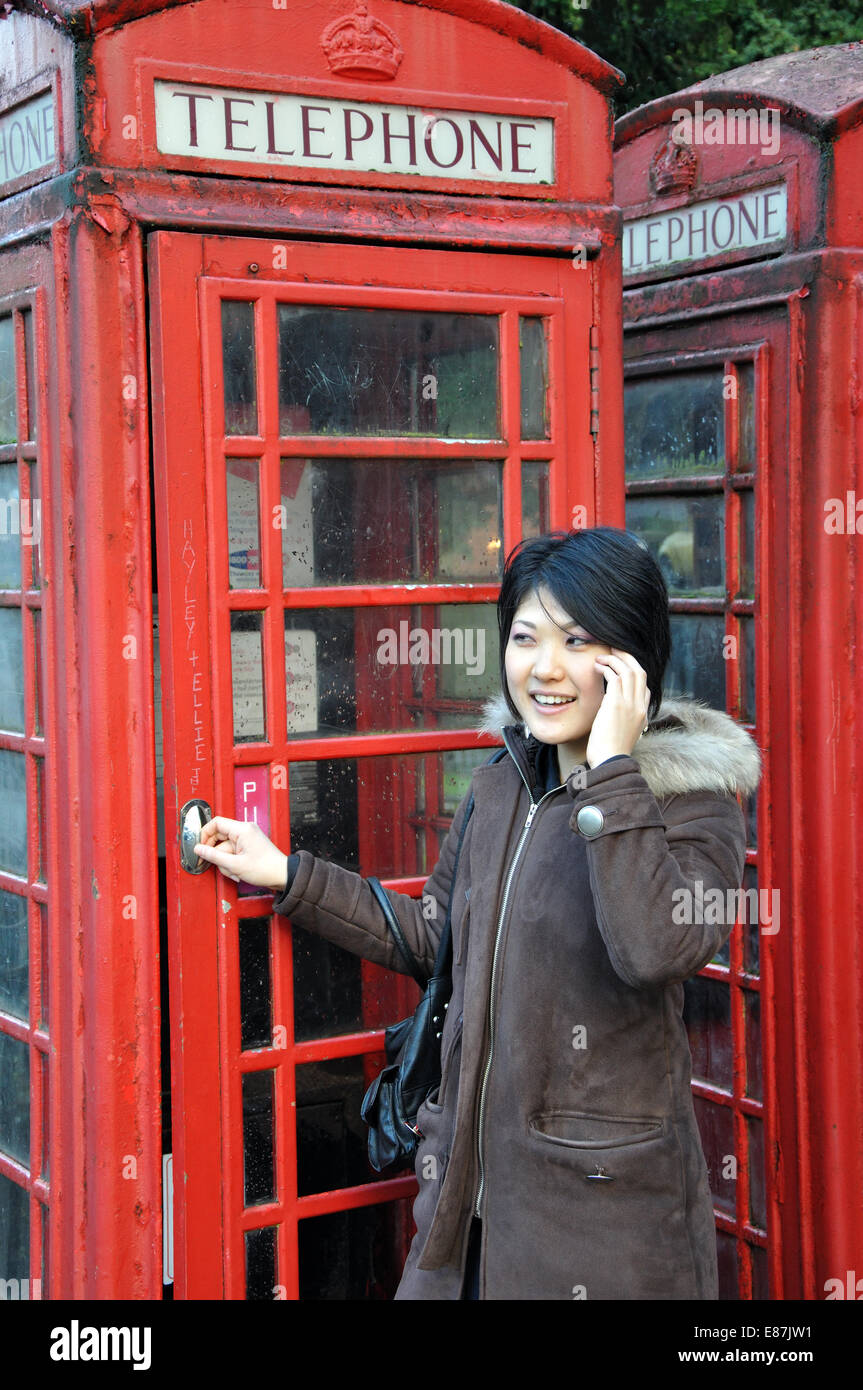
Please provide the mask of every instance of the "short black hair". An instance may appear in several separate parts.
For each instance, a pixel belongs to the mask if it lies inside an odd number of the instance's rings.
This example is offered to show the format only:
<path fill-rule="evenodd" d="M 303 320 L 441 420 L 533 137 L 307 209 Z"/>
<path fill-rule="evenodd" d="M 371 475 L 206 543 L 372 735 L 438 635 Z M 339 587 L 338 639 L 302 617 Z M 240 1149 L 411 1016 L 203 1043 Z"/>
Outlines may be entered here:
<path fill-rule="evenodd" d="M 510 709 L 518 722 L 522 717 L 510 696 L 505 669 L 505 655 L 514 615 L 526 594 L 545 587 L 568 615 L 600 643 L 630 652 L 645 670 L 650 693 L 649 717 L 655 717 L 662 700 L 662 679 L 672 650 L 667 589 L 662 572 L 643 541 L 627 530 L 602 526 L 571 531 L 556 531 L 520 541 L 507 556 L 497 608 L 500 643 L 501 685 Z"/>

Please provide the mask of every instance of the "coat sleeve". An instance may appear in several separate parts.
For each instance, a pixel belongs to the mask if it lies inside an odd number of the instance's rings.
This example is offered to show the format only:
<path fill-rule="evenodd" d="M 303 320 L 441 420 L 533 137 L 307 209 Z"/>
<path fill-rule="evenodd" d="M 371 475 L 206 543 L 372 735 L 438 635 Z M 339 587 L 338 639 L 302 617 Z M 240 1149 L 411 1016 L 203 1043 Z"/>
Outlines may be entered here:
<path fill-rule="evenodd" d="M 274 911 L 290 918 L 293 923 L 351 952 L 399 973 L 409 973 L 378 903 L 364 877 L 301 849 L 297 853 L 297 867 L 285 891 L 274 899 Z M 424 886 L 423 895 L 419 900 L 392 890 L 386 890 L 407 942 L 420 964 L 431 974 L 446 915 L 455 854 L 468 800 L 467 793 L 458 807 L 442 847 L 438 862 Z"/>
<path fill-rule="evenodd" d="M 573 801 L 570 828 L 586 840 L 591 886 L 597 920 L 613 968 L 626 983 L 637 988 L 657 987 L 689 979 L 714 957 L 729 936 L 735 922 L 737 893 L 729 900 L 728 891 L 740 888 L 745 861 L 745 820 L 736 798 L 728 792 L 697 791 L 665 798 L 661 808 L 633 758 L 621 756 L 582 773 L 581 787 L 572 776 L 566 784 Z M 717 888 L 722 894 L 723 910 L 714 912 L 705 897 Z M 578 820 L 579 810 L 596 807 L 603 815 L 600 829 L 595 813 Z"/>

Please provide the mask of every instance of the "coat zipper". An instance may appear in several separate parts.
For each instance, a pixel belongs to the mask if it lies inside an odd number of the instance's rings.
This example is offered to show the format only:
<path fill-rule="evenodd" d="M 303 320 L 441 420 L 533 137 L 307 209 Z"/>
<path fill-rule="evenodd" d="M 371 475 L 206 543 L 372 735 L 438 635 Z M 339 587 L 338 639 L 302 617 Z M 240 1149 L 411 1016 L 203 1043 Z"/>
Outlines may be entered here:
<path fill-rule="evenodd" d="M 489 1049 L 480 1094 L 478 1129 L 478 1147 L 479 1181 L 474 1208 L 474 1216 L 481 1217 L 481 1205 L 484 1192 L 483 1133 L 486 1093 L 492 1061 L 494 1042 L 494 1007 L 497 959 L 512 880 L 532 823 L 538 808 L 546 798 L 561 790 L 563 785 L 546 792 L 538 802 L 534 801 L 530 787 L 520 767 L 516 761 L 521 776 L 527 788 L 531 803 L 507 876 L 501 910 L 498 918 L 492 962 L 489 1007 Z"/>

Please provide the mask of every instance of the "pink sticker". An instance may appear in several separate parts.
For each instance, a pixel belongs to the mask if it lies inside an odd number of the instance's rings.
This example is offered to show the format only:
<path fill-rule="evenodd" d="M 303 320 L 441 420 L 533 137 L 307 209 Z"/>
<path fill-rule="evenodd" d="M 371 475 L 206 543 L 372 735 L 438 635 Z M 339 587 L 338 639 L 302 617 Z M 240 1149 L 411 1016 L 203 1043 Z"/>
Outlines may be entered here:
<path fill-rule="evenodd" d="M 268 785 L 269 767 L 265 765 L 253 767 L 235 767 L 235 795 L 236 819 L 256 823 L 265 834 L 269 835 L 270 825 L 268 798 Z M 265 890 L 258 886 L 249 884 L 241 880 L 238 886 L 238 892 L 240 896 L 261 895 Z"/>

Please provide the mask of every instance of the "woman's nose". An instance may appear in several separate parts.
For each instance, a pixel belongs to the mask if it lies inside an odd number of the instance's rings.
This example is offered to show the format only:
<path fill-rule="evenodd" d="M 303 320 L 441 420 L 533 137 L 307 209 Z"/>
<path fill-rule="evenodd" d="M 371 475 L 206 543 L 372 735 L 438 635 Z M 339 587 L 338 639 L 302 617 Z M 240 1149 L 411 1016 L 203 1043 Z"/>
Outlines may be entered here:
<path fill-rule="evenodd" d="M 562 676 L 563 672 L 559 656 L 552 643 L 542 643 L 536 648 L 533 671 L 537 679 L 548 679 Z"/>

